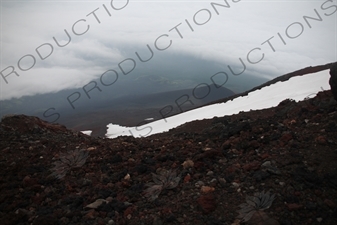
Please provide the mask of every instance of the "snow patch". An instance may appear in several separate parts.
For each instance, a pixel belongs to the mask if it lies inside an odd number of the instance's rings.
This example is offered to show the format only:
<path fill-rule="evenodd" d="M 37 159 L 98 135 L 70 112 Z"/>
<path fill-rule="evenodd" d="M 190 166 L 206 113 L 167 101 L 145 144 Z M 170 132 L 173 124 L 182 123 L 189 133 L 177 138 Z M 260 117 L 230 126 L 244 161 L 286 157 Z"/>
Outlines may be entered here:
<path fill-rule="evenodd" d="M 92 131 L 90 130 L 86 130 L 88 131 L 81 131 L 82 133 L 87 135 L 90 136 L 91 136 Z"/>
<path fill-rule="evenodd" d="M 186 123 L 197 120 L 210 119 L 214 117 L 219 117 L 236 114 L 242 111 L 258 110 L 277 106 L 282 101 L 286 99 L 292 99 L 296 101 L 300 101 L 309 98 L 315 97 L 317 93 L 323 90 L 330 90 L 329 79 L 330 77 L 328 69 L 320 72 L 290 78 L 288 81 L 282 82 L 281 81 L 250 93 L 247 96 L 239 97 L 225 103 L 215 104 L 192 110 L 173 116 L 159 120 L 137 127 L 122 127 L 118 125 L 109 124 L 106 136 L 110 138 L 115 138 L 119 136 L 125 136 L 144 137 L 158 133 L 162 133 Z"/>

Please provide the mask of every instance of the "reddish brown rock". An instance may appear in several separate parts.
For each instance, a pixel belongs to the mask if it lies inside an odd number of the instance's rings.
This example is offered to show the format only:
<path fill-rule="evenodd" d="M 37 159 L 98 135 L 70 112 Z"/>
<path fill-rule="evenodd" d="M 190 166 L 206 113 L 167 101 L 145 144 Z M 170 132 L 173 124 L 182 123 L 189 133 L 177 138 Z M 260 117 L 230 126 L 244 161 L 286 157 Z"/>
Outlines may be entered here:
<path fill-rule="evenodd" d="M 294 203 L 289 203 L 291 204 L 287 204 L 287 206 L 290 211 L 294 211 L 299 210 L 303 208 L 303 205 L 298 204 Z"/>
<path fill-rule="evenodd" d="M 184 181 L 183 179 L 184 183 L 188 183 L 189 182 L 191 178 L 190 174 L 188 174 L 184 177 Z"/>
<path fill-rule="evenodd" d="M 265 159 L 270 158 L 270 155 L 267 153 L 263 153 L 265 154 L 260 155 L 261 159 Z"/>
<path fill-rule="evenodd" d="M 286 133 L 282 135 L 280 139 L 280 141 L 281 141 L 286 144 L 291 140 L 293 139 L 293 137 L 290 133 Z"/>
<path fill-rule="evenodd" d="M 325 199 L 324 202 L 326 205 L 333 209 L 334 208 L 336 208 L 336 203 L 333 201 L 329 199 Z"/>
<path fill-rule="evenodd" d="M 50 224 L 54 221 L 61 224 L 126 224 L 130 225 L 149 224 L 191 224 L 195 225 L 232 223 L 237 216 L 238 206 L 246 201 L 246 196 L 258 192 L 270 190 L 277 196 L 271 207 L 264 211 L 268 217 L 278 220 L 284 224 L 333 224 L 337 224 L 336 211 L 336 167 L 337 163 L 334 150 L 337 142 L 336 128 L 337 120 L 336 105 L 330 90 L 307 101 L 288 101 L 273 109 L 254 110 L 224 117 L 189 123 L 168 132 L 145 138 L 121 137 L 113 139 L 97 138 L 66 130 L 36 124 L 28 117 L 9 118 L 0 123 L 0 163 L 1 167 L 0 218 L 1 224 Z M 51 176 L 52 163 L 63 153 L 75 149 L 91 149 L 88 159 L 82 168 L 72 168 L 62 180 Z M 153 181 L 151 174 L 163 169 L 167 170 L 175 168 L 181 180 L 175 188 L 162 190 L 155 202 L 150 202 L 141 194 Z M 107 200 L 95 209 L 82 208 L 98 199 Z M 185 167 L 181 164 L 188 159 L 198 159 L 193 167 Z M 281 139 L 290 139 L 288 133 L 293 135 L 287 147 L 280 147 Z M 318 144 L 319 136 L 325 137 L 327 144 Z M 261 168 L 254 172 L 256 162 L 261 162 Z M 245 224 L 257 224 L 253 218 Z M 243 127 L 242 123 L 247 123 L 253 129 Z M 221 147 L 223 143 L 231 145 L 226 149 Z M 92 115 L 93 122 L 100 116 L 98 111 L 96 117 Z M 202 192 L 201 186 L 209 186 L 204 191 L 209 193 Z M 257 149 L 252 145 L 261 144 Z M 201 213 L 209 214 L 205 218 Z M 281 121 L 285 126 L 278 126 Z M 134 211 L 131 206 L 137 206 Z"/>
<path fill-rule="evenodd" d="M 252 140 L 250 143 L 250 147 L 254 148 L 255 149 L 260 147 L 260 143 L 256 140 Z"/>
<path fill-rule="evenodd" d="M 323 136 L 318 136 L 318 138 L 317 136 L 315 140 L 318 144 L 322 144 L 323 145 L 327 143 L 327 141 L 325 137 Z"/>
<path fill-rule="evenodd" d="M 128 217 L 129 215 L 133 215 L 131 214 L 135 211 L 135 207 L 133 206 L 131 206 L 127 208 L 124 212 L 124 217 Z"/>
<path fill-rule="evenodd" d="M 88 211 L 84 217 L 86 219 L 94 219 L 97 215 L 98 213 L 94 210 L 96 209 L 92 209 Z"/>
<path fill-rule="evenodd" d="M 200 207 L 202 208 L 203 212 L 207 214 L 215 210 L 216 208 L 216 200 L 213 194 L 206 194 L 208 195 L 203 195 L 199 197 L 197 201 Z"/>
<path fill-rule="evenodd" d="M 38 184 L 38 180 L 35 178 L 31 178 L 30 176 L 26 176 L 23 180 L 23 182 L 22 182 L 24 187 L 30 187 L 34 186 Z"/>
<path fill-rule="evenodd" d="M 35 218 L 35 219 L 32 224 L 35 225 L 54 225 L 58 224 L 57 220 L 58 219 L 51 215 L 42 215 Z"/>
<path fill-rule="evenodd" d="M 260 168 L 260 162 L 256 161 L 253 161 L 253 162 L 243 165 L 242 168 L 246 171 L 256 170 Z"/>
<path fill-rule="evenodd" d="M 202 186 L 201 188 L 201 192 L 206 193 L 214 192 L 215 188 L 214 187 L 206 186 Z"/>

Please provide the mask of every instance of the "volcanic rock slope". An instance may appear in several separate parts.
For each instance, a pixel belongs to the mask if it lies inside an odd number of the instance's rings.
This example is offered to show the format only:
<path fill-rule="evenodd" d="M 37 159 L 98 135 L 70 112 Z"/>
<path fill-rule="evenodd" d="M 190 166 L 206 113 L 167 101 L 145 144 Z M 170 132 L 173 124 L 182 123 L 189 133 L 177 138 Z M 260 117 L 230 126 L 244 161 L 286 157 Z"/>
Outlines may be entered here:
<path fill-rule="evenodd" d="M 188 224 L 200 225 L 240 224 L 282 224 L 286 225 L 311 224 L 337 224 L 337 111 L 337 105 L 330 91 L 323 91 L 313 98 L 299 102 L 288 100 L 281 102 L 278 107 L 188 123 L 164 133 L 144 138 L 122 137 L 111 139 L 95 138 L 67 129 L 61 125 L 49 124 L 37 118 L 19 115 L 4 117 L 0 124 L 0 220 L 2 225 L 17 224 L 127 224 L 133 225 Z M 241 213 L 242 220 L 238 219 L 238 209 Z"/>

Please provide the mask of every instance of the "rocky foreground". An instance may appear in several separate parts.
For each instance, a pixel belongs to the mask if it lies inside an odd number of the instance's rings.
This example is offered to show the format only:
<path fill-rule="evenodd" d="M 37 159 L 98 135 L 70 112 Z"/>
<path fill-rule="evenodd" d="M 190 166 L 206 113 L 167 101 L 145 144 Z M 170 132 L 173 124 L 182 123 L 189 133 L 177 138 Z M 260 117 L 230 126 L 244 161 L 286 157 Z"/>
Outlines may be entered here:
<path fill-rule="evenodd" d="M 337 104 L 330 91 L 323 91 L 314 98 L 297 103 L 290 100 L 283 101 L 277 107 L 273 108 L 189 123 L 165 133 L 139 139 L 124 137 L 113 139 L 95 138 L 67 129 L 63 126 L 47 123 L 37 118 L 21 115 L 4 117 L 0 124 L 0 220 L 2 225 L 17 224 L 51 225 L 56 224 L 124 224 L 136 225 L 187 224 L 199 225 L 242 224 L 280 224 L 284 225 L 321 224 L 337 224 Z"/>

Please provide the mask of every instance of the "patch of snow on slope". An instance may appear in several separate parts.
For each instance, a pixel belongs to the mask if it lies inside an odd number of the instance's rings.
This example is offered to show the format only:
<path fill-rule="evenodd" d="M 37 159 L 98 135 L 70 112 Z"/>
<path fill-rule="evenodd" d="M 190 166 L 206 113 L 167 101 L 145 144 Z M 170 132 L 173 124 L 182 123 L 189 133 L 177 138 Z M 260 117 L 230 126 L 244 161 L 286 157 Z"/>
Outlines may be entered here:
<path fill-rule="evenodd" d="M 248 94 L 247 96 L 239 97 L 225 103 L 215 104 L 196 109 L 140 126 L 136 127 L 122 127 L 118 125 L 109 124 L 106 136 L 110 138 L 115 138 L 119 136 L 132 135 L 135 137 L 143 137 L 158 133 L 164 132 L 188 122 L 196 120 L 209 119 L 216 116 L 219 117 L 236 114 L 242 111 L 247 111 L 268 108 L 276 106 L 282 101 L 289 98 L 298 101 L 303 100 L 308 97 L 314 97 L 319 92 L 323 90 L 330 90 L 330 86 L 328 82 L 330 77 L 328 69 L 317 73 L 309 74 L 302 76 L 298 76 L 291 78 L 287 81 L 283 82 L 278 82 L 274 84 L 255 91 Z"/>
<path fill-rule="evenodd" d="M 87 135 L 90 136 L 92 132 L 91 130 L 87 130 L 85 131 L 81 131 L 82 133 Z"/>

